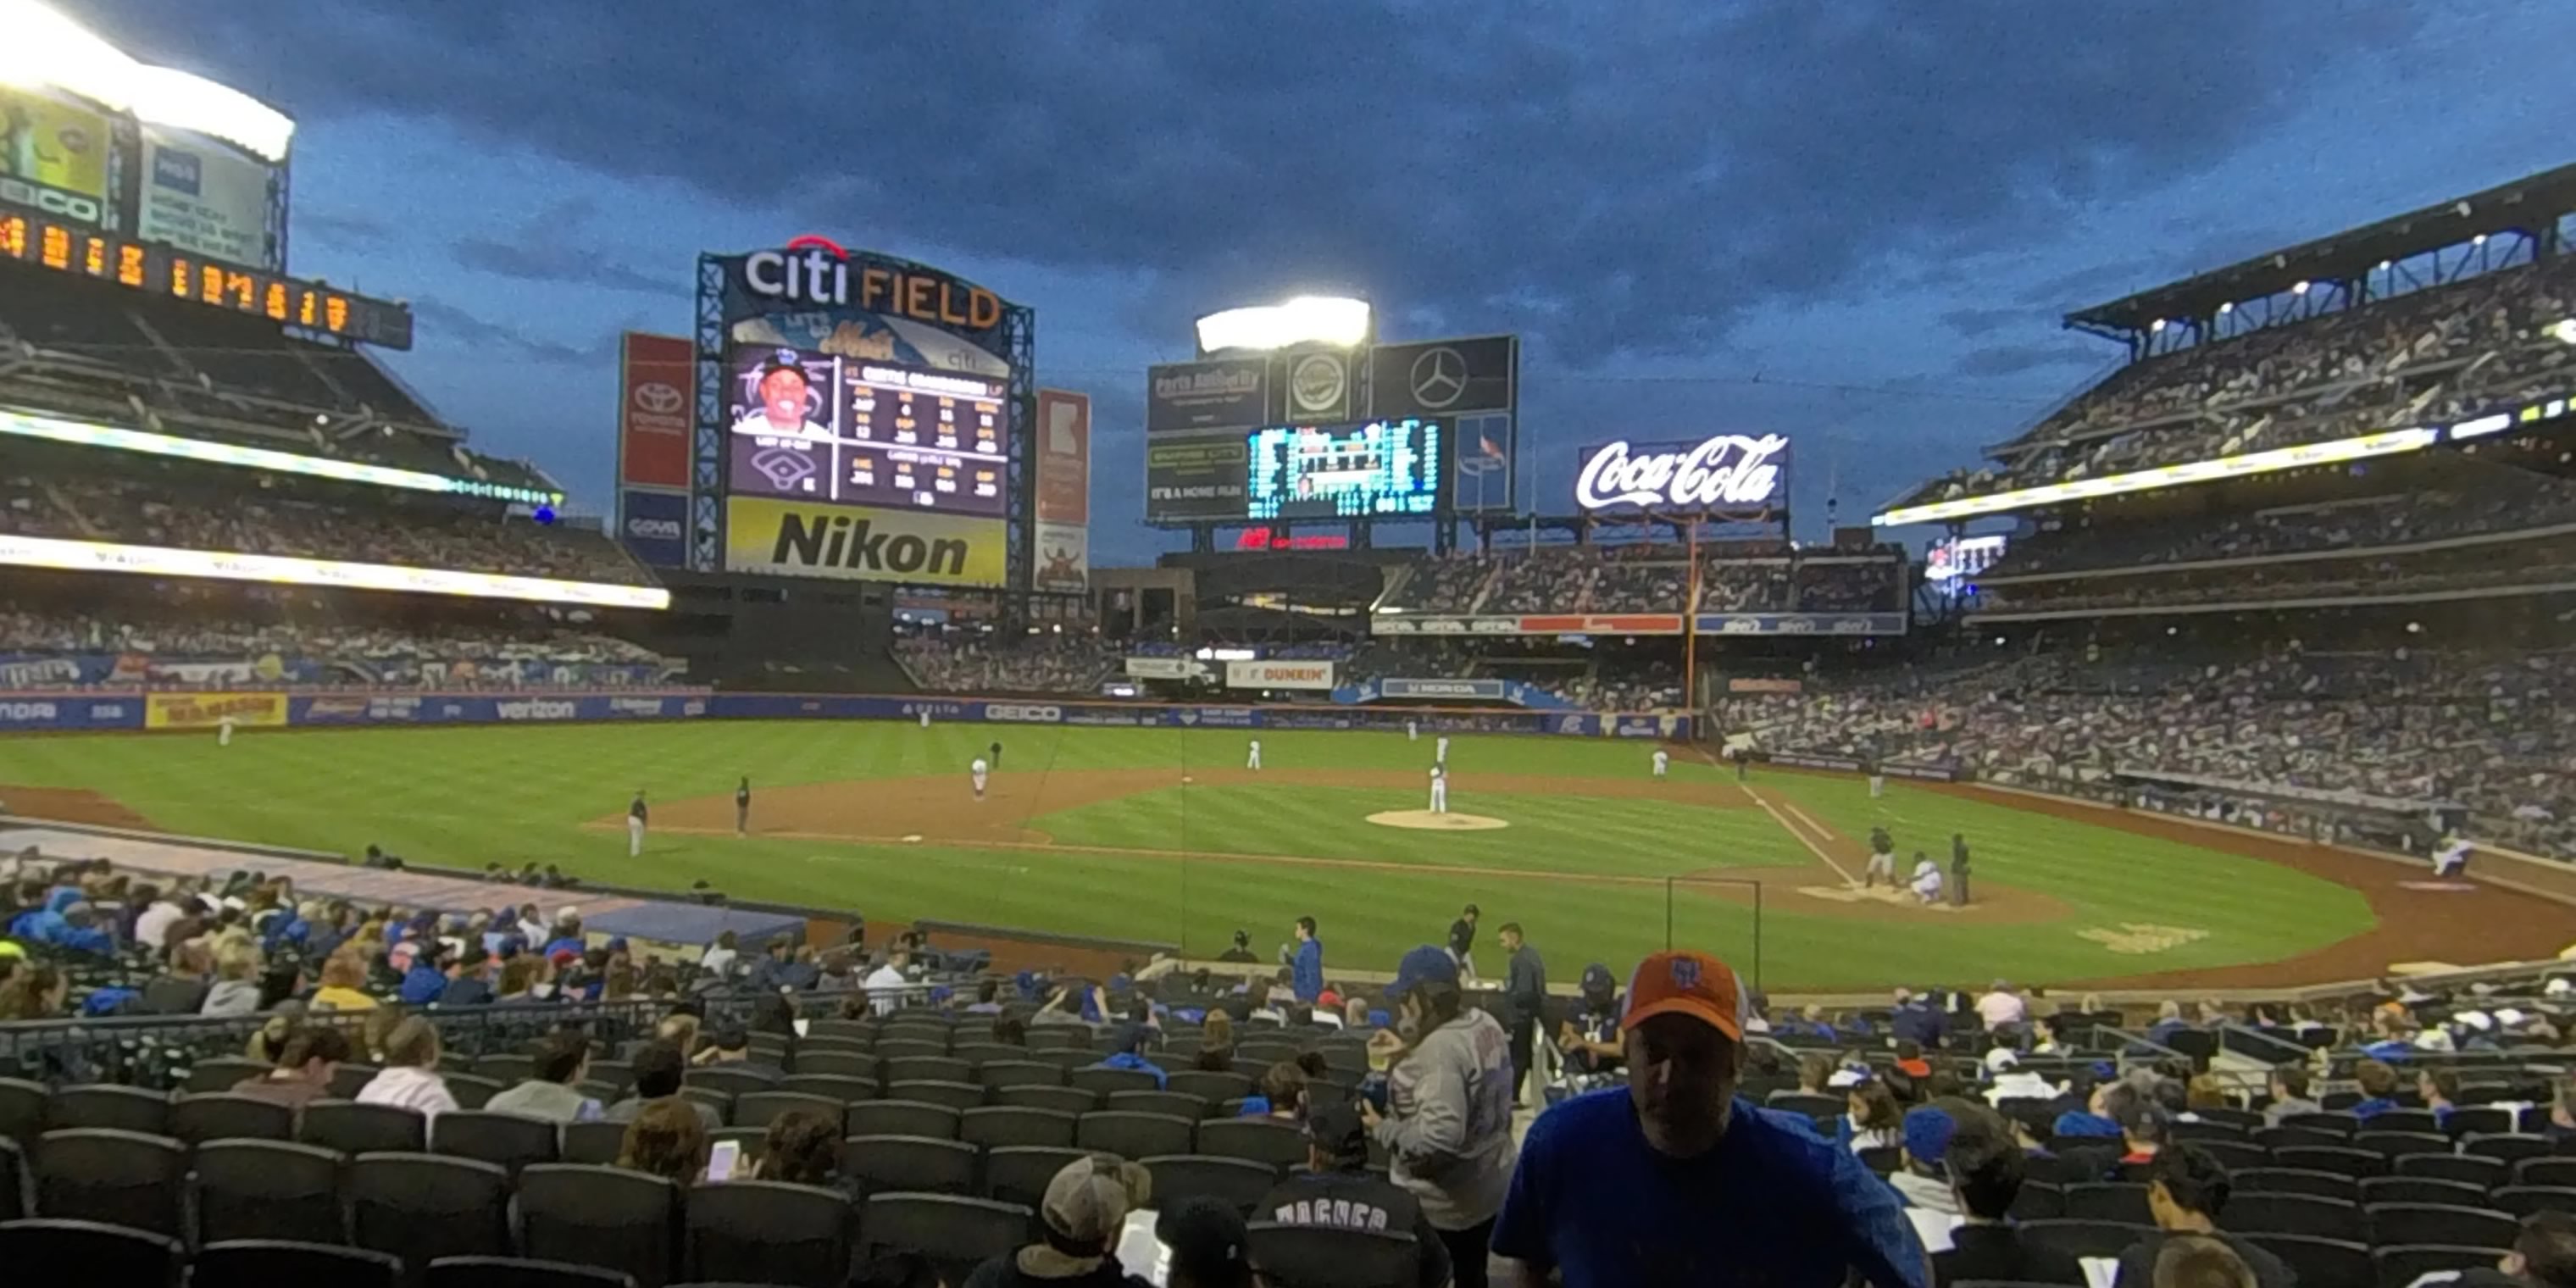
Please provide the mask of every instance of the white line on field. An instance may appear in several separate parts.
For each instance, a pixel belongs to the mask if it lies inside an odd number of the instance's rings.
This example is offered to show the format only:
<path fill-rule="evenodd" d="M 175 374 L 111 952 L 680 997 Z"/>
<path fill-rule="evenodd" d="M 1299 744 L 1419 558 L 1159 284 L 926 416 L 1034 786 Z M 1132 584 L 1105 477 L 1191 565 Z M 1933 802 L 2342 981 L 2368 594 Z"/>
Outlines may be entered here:
<path fill-rule="evenodd" d="M 1825 829 L 1804 813 L 1792 802 L 1784 800 L 1782 806 L 1788 813 L 1795 817 L 1820 839 L 1826 835 Z"/>
<path fill-rule="evenodd" d="M 1837 875 L 1847 887 L 1856 887 L 1860 884 L 1818 845 L 1789 821 L 1781 812 L 1748 785 L 1738 784 L 1739 788 L 1772 818 L 1776 823 Z"/>

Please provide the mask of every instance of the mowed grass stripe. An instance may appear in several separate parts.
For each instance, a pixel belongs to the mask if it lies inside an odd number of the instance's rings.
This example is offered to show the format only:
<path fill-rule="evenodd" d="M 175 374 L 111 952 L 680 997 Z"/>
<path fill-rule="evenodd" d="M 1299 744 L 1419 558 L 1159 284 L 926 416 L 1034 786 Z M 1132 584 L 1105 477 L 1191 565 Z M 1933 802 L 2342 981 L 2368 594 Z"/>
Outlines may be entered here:
<path fill-rule="evenodd" d="M 1053 832 L 1070 812 L 1083 843 L 1162 853 L 1136 856 L 658 835 L 642 860 L 626 859 L 622 834 L 582 826 L 617 814 L 639 784 L 658 800 L 727 794 L 743 772 L 763 787 L 953 774 L 999 739 L 1005 777 L 1067 769 L 1240 768 L 1245 732 L 796 721 L 248 733 L 224 749 L 210 735 L 0 738 L 0 783 L 98 788 L 176 830 L 353 853 L 371 840 L 432 865 L 551 862 L 593 878 L 679 889 L 703 875 L 742 897 L 863 910 L 873 918 L 925 916 L 1219 947 L 1239 924 L 1266 950 L 1295 915 L 1319 916 L 1334 963 L 1384 968 L 1407 946 L 1436 939 L 1464 901 L 1525 925 L 1560 979 L 1594 959 L 1620 967 L 1663 940 L 1667 914 L 1679 940 L 1749 958 L 1751 910 L 1687 886 L 1668 903 L 1661 887 L 1444 872 L 1457 866 L 1613 876 L 1814 864 L 1764 813 L 1653 800 L 1479 793 L 1479 775 L 1544 774 L 1580 794 L 1587 779 L 1645 779 L 1648 746 L 1607 740 L 1462 737 L 1452 747 L 1460 808 L 1513 819 L 1501 833 L 1406 833 L 1365 824 L 1368 807 L 1420 809 L 1421 790 L 1178 787 L 1025 820 Z M 2009 977 L 2041 981 L 2286 957 L 2368 927 L 2368 907 L 2358 894 L 2274 865 L 1894 784 L 1875 804 L 1857 780 L 1757 773 L 1756 784 L 1851 838 L 1891 814 L 1903 855 L 1919 847 L 1946 859 L 1948 833 L 1965 830 L 1976 849 L 1978 879 L 2045 892 L 2074 910 L 2065 924 L 2000 928 L 1944 919 L 1853 922 L 1773 884 L 1768 888 L 1763 950 L 1769 982 L 1831 986 Z M 1291 731 L 1261 734 L 1269 766 L 1422 772 L 1433 747 L 1396 734 Z M 2149 957 L 2116 955 L 2076 931 L 2131 922 L 2207 929 L 2209 938 Z M 1398 872 L 1176 860 L 1171 850 L 1240 853 L 1265 844 L 1278 853 L 1335 855 L 1413 865 Z M 1724 801 L 1730 772 L 1678 760 L 1679 785 Z M 1304 791 L 1328 792 L 1329 806 L 1301 801 Z"/>

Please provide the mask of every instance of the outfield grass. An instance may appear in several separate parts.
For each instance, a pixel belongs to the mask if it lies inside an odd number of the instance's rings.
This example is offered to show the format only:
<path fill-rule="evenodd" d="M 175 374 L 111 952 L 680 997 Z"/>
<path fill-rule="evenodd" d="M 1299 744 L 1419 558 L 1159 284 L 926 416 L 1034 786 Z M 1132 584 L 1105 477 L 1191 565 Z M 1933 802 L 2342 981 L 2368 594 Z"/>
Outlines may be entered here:
<path fill-rule="evenodd" d="M 0 738 L 0 784 L 96 789 L 174 831 L 346 852 L 373 842 L 423 863 L 459 867 L 550 861 L 592 879 L 679 889 L 704 876 L 740 897 L 862 911 L 875 921 L 929 917 L 1172 942 L 1211 956 L 1242 926 L 1265 953 L 1301 913 L 1320 918 L 1330 966 L 1386 970 L 1405 947 L 1438 939 L 1463 902 L 1482 904 L 1488 928 L 1517 919 L 1563 980 L 1594 959 L 1623 965 L 1672 938 L 1750 963 L 1754 918 L 1740 900 L 1637 880 L 1806 864 L 1816 885 L 1831 877 L 1763 810 L 1586 795 L 1586 784 L 1644 778 L 1648 748 L 1634 743 L 1506 736 L 1457 739 L 1455 809 L 1507 819 L 1508 830 L 1440 834 L 1374 827 L 1366 813 L 1422 806 L 1421 791 L 1264 783 L 1178 785 L 1193 767 L 1239 768 L 1244 732 L 793 721 L 251 732 L 220 749 L 211 735 Z M 1769 987 L 1845 987 L 2006 977 L 2047 982 L 2285 959 L 2369 929 L 2372 915 L 2359 893 L 2283 867 L 1892 783 L 1880 802 L 1857 779 L 1761 774 L 1763 794 L 1855 838 L 1884 820 L 1901 846 L 1944 854 L 1954 830 L 1975 845 L 1977 883 L 2027 889 L 2065 906 L 2064 918 L 2010 927 L 1937 916 L 1855 920 L 1775 882 L 1766 888 L 1760 964 Z M 619 814 L 638 785 L 659 801 L 728 794 L 742 773 L 758 788 L 953 774 L 997 736 L 1011 776 L 1061 769 L 1171 769 L 1174 785 L 1030 817 L 1025 824 L 1084 851 L 659 834 L 631 861 L 621 832 L 583 826 Z M 1398 734 L 1270 731 L 1262 735 L 1268 766 L 1422 772 L 1431 750 Z M 2079 932 L 2133 924 L 2190 928 L 2206 936 L 2148 956 L 2117 953 Z M 1400 864 L 1383 870 L 1184 858 L 1191 854 L 1303 856 Z M 1477 774 L 1544 775 L 1556 781 L 1548 793 L 1479 793 Z M 1677 759 L 1674 774 L 1727 797 L 1719 770 Z"/>

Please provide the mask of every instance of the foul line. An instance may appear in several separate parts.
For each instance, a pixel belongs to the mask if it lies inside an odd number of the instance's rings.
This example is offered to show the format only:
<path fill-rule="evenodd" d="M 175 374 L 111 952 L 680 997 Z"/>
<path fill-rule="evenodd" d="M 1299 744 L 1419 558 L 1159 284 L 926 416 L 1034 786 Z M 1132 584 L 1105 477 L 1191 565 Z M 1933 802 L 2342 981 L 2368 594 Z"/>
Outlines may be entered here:
<path fill-rule="evenodd" d="M 1776 823 L 1837 875 L 1846 887 L 1857 888 L 1860 884 L 1818 845 L 1789 821 L 1781 812 L 1746 784 L 1738 784 L 1739 788 L 1772 818 Z"/>

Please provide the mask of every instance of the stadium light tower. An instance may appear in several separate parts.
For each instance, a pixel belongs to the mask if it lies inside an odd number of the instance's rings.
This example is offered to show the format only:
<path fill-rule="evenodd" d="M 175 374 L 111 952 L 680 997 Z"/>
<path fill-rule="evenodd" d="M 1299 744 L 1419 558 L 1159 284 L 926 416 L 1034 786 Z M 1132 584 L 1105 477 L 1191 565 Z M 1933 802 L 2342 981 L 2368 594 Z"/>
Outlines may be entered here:
<path fill-rule="evenodd" d="M 244 93 L 184 71 L 141 63 L 75 22 L 36 0 L 0 0 L 0 73 L 0 85 L 61 89 L 119 111 L 130 111 L 143 122 L 192 130 L 229 141 L 273 163 L 285 160 L 295 128 L 291 118 Z"/>
<path fill-rule="evenodd" d="M 1346 297 L 1300 296 L 1275 305 L 1234 308 L 1199 317 L 1195 324 L 1199 347 L 1203 355 L 1227 351 L 1272 350 L 1312 344 L 1350 349 L 1366 342 L 1372 332 L 1372 308 L 1367 301 Z"/>

